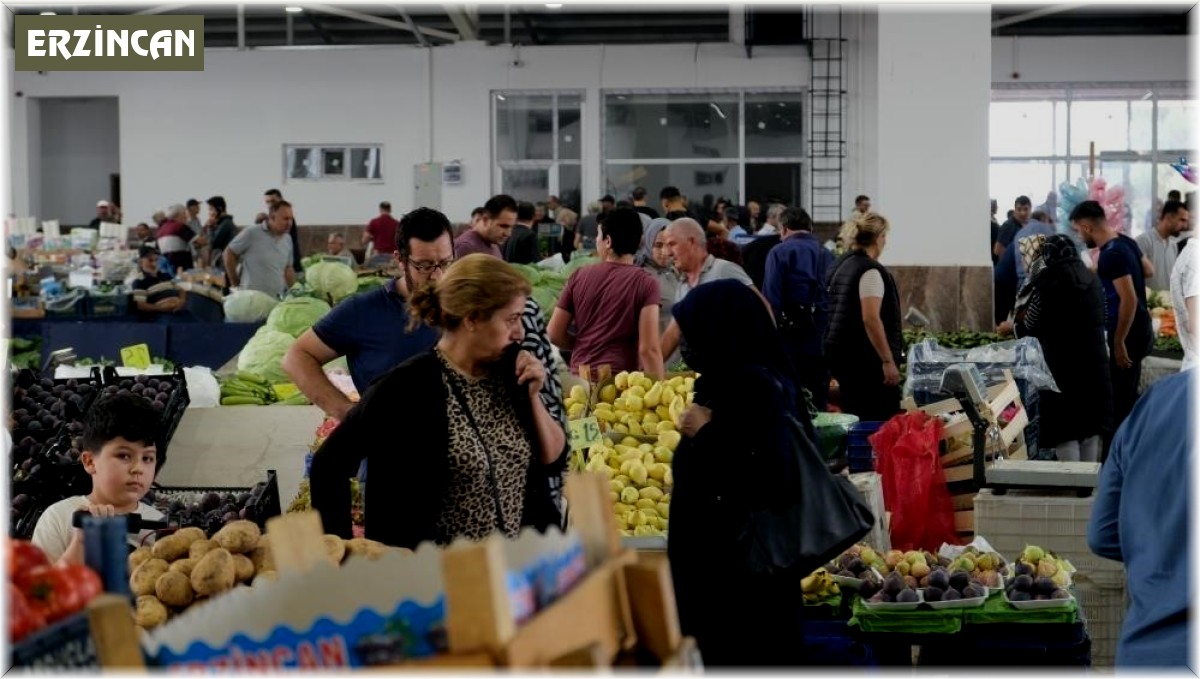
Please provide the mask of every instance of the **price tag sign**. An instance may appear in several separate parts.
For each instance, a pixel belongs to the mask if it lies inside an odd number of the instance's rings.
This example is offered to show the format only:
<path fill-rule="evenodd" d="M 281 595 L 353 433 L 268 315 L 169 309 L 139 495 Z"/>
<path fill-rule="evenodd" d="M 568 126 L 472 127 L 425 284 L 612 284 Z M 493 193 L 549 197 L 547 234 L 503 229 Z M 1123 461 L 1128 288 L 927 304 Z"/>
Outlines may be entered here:
<path fill-rule="evenodd" d="M 147 369 L 151 364 L 151 359 L 148 345 L 144 343 L 122 348 L 120 353 L 123 366 L 140 369 Z"/>
<path fill-rule="evenodd" d="M 568 422 L 570 442 L 572 451 L 589 448 L 597 444 L 603 438 L 599 427 L 598 420 L 594 417 L 581 418 L 583 419 L 572 420 Z"/>

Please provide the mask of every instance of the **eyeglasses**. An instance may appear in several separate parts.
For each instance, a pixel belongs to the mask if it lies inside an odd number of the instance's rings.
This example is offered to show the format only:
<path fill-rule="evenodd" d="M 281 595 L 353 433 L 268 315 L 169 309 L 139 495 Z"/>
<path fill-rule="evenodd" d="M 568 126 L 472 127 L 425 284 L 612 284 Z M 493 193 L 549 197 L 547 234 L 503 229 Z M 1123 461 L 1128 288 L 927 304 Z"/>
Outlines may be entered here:
<path fill-rule="evenodd" d="M 433 272 L 436 269 L 445 272 L 450 265 L 455 261 L 452 257 L 438 262 L 422 261 L 415 261 L 411 260 L 407 262 L 407 266 L 420 273 L 424 274 Z"/>

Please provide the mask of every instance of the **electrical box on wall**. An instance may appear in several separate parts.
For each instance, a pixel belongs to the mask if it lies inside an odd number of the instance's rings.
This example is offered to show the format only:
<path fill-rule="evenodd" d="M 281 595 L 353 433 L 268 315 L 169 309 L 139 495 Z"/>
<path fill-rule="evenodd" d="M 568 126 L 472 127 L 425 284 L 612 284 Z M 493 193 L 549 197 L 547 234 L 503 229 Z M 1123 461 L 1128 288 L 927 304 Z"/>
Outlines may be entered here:
<path fill-rule="evenodd" d="M 422 163 L 414 166 L 414 199 L 413 206 L 418 207 L 425 207 L 441 210 L 442 163 Z"/>
<path fill-rule="evenodd" d="M 462 183 L 462 169 L 461 162 L 457 161 L 450 161 L 442 165 L 442 181 L 444 184 L 455 185 Z"/>

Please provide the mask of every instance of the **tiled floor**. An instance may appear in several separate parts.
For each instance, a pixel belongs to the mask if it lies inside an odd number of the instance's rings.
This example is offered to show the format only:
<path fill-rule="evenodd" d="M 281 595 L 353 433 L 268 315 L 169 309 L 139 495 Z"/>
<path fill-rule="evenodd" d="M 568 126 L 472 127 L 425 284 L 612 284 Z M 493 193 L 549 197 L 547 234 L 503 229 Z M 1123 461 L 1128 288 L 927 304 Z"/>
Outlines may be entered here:
<path fill-rule="evenodd" d="M 248 487 L 265 478 L 269 468 L 277 471 L 283 509 L 296 494 L 304 469 L 304 457 L 323 418 L 321 411 L 314 406 L 239 406 L 188 410 L 169 445 L 167 459 L 157 479 L 160 484 L 168 486 Z"/>

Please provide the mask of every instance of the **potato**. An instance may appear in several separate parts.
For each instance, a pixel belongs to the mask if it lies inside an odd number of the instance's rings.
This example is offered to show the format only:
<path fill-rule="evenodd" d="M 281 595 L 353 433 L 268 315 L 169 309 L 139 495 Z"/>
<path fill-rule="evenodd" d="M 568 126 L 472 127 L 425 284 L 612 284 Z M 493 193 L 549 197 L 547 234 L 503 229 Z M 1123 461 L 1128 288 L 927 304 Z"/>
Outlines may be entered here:
<path fill-rule="evenodd" d="M 203 530 L 197 527 L 188 527 L 177 530 L 174 534 L 175 537 L 183 539 L 188 546 L 198 541 L 207 539 L 207 536 Z"/>
<path fill-rule="evenodd" d="M 152 558 L 151 547 L 140 547 L 130 553 L 128 560 L 128 569 L 131 573 L 137 569 L 139 565 Z"/>
<path fill-rule="evenodd" d="M 189 546 L 188 557 L 194 559 L 200 559 L 212 550 L 219 548 L 219 546 L 215 541 L 206 539 L 194 542 Z"/>
<path fill-rule="evenodd" d="M 187 558 L 176 560 L 171 564 L 167 572 L 174 572 L 189 576 L 197 563 L 199 562 L 199 559 Z"/>
<path fill-rule="evenodd" d="M 135 596 L 143 596 L 153 594 L 155 590 L 155 584 L 159 576 L 167 572 L 169 567 L 165 560 L 154 558 L 150 558 L 140 565 L 132 574 L 130 580 L 130 585 L 132 592 Z"/>
<path fill-rule="evenodd" d="M 190 545 L 182 538 L 172 535 L 154 541 L 152 548 L 152 554 L 154 558 L 158 558 L 170 562 L 186 556 Z"/>
<path fill-rule="evenodd" d="M 385 554 L 386 546 L 380 542 L 363 538 L 354 538 L 346 542 L 345 546 L 349 556 L 363 556 L 370 560 L 374 560 L 380 558 Z"/>
<path fill-rule="evenodd" d="M 256 572 L 256 568 L 250 558 L 240 554 L 234 554 L 233 560 L 235 571 L 235 579 L 237 583 L 243 583 L 251 580 L 254 576 Z"/>
<path fill-rule="evenodd" d="M 168 617 L 168 612 L 165 606 L 154 595 L 140 595 L 137 599 L 134 620 L 136 625 L 148 630 L 164 623 Z"/>
<path fill-rule="evenodd" d="M 231 589 L 235 583 L 236 572 L 232 556 L 228 550 L 218 548 L 205 555 L 195 566 L 190 576 L 190 582 L 195 593 L 200 595 L 211 596 Z"/>
<path fill-rule="evenodd" d="M 226 525 L 214 535 L 213 539 L 221 547 L 233 554 L 242 554 L 250 552 L 256 547 L 261 536 L 261 531 L 255 523 L 245 520 L 237 520 Z"/>
<path fill-rule="evenodd" d="M 256 572 L 271 571 L 276 569 L 272 550 L 269 541 L 269 536 L 261 537 L 257 546 L 250 554 L 250 558 L 255 566 Z"/>
<path fill-rule="evenodd" d="M 192 602 L 194 595 L 188 576 L 178 572 L 169 571 L 159 577 L 155 586 L 155 592 L 159 601 L 168 606 L 183 608 L 187 606 Z"/>
<path fill-rule="evenodd" d="M 327 534 L 323 536 L 327 556 L 336 565 L 340 564 L 346 553 L 346 548 L 345 541 L 341 538 L 335 535 Z"/>

